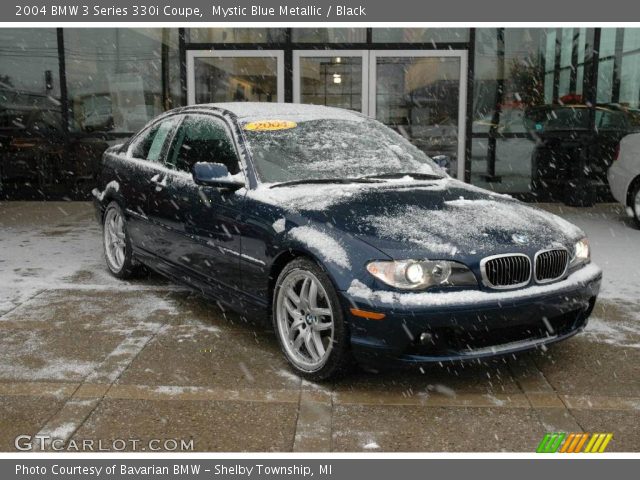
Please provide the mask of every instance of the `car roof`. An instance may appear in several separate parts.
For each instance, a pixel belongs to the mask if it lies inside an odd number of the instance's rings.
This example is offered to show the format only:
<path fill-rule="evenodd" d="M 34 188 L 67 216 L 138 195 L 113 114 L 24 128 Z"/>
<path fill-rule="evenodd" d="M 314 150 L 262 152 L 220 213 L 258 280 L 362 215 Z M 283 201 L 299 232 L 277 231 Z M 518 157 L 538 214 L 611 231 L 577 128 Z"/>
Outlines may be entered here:
<path fill-rule="evenodd" d="M 363 121 L 366 117 L 357 112 L 338 108 L 304 104 L 284 103 L 250 102 L 229 102 L 225 103 L 217 103 L 194 105 L 190 106 L 185 110 L 202 110 L 211 109 L 222 110 L 235 116 L 239 121 L 244 122 L 259 120 L 271 120 L 279 118 L 298 121 L 305 121 L 327 119 L 331 119 L 357 121 Z"/>

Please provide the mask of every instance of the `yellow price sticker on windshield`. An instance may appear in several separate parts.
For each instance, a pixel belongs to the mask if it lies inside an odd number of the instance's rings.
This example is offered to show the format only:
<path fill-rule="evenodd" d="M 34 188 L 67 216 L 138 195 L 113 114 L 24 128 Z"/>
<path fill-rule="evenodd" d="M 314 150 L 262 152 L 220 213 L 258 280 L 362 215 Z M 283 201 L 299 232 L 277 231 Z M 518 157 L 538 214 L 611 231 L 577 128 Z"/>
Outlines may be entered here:
<path fill-rule="evenodd" d="M 270 131 L 292 129 L 297 127 L 297 123 L 292 121 L 282 120 L 262 120 L 248 123 L 244 125 L 244 129 L 250 131 Z"/>

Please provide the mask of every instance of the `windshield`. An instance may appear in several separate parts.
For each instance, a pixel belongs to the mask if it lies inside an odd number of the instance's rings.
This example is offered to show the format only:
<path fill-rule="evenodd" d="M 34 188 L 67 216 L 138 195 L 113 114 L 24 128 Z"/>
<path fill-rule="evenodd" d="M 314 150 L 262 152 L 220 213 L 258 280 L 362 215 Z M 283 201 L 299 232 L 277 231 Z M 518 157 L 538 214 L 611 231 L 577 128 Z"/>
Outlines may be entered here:
<path fill-rule="evenodd" d="M 275 130 L 252 128 L 257 122 L 244 123 L 243 127 L 259 178 L 266 183 L 271 183 L 318 179 L 357 178 L 368 176 L 416 173 L 446 176 L 424 153 L 399 134 L 376 121 L 368 119 L 347 120 L 339 119 L 315 119 L 295 122 L 276 120 L 285 124 L 286 128 Z"/>

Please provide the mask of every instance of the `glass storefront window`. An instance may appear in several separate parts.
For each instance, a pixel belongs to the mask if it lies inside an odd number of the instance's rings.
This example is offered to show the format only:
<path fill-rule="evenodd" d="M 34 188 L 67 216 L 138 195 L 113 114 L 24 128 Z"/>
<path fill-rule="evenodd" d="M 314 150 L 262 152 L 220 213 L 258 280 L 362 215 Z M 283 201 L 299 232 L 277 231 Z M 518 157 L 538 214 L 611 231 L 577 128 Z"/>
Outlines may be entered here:
<path fill-rule="evenodd" d="M 616 28 L 602 28 L 601 33 L 599 51 L 599 59 L 597 89 L 597 102 L 600 103 L 612 102 L 615 64 Z"/>
<path fill-rule="evenodd" d="M 292 41 L 295 43 L 362 43 L 366 41 L 366 29 L 362 28 L 296 28 L 292 30 Z"/>
<path fill-rule="evenodd" d="M 495 29 L 480 29 L 476 30 L 474 93 L 474 101 L 472 133 L 471 176 L 472 183 L 498 191 L 509 192 L 526 192 L 530 190 L 533 152 L 536 144 L 529 135 L 524 121 L 527 108 L 552 102 L 554 94 L 554 82 L 558 72 L 554 72 L 556 49 L 556 29 L 548 31 L 544 29 Z"/>
<path fill-rule="evenodd" d="M 633 29 L 629 28 L 624 30 L 624 37 L 622 59 L 620 81 L 620 103 L 637 110 L 640 106 L 640 29 Z"/>
<path fill-rule="evenodd" d="M 376 56 L 375 70 L 376 80 L 375 103 L 376 119 L 398 131 L 429 156 L 445 155 L 450 158 L 449 171 L 454 177 L 457 173 L 460 77 L 460 57 L 428 56 Z"/>
<path fill-rule="evenodd" d="M 195 103 L 204 103 L 238 101 L 271 102 L 278 102 L 278 58 L 269 55 L 253 56 L 243 56 L 242 52 L 238 52 L 231 56 L 195 56 L 194 61 L 194 83 Z"/>
<path fill-rule="evenodd" d="M 0 29 L 0 126 L 0 198 L 33 198 L 42 199 L 48 186 L 61 181 L 68 165 L 63 165 L 65 157 L 62 153 L 65 143 L 65 130 L 63 124 L 63 107 L 60 100 L 59 64 L 57 34 L 56 29 Z"/>
<path fill-rule="evenodd" d="M 597 103 L 608 103 L 612 101 L 612 96 L 614 68 L 614 59 L 610 58 L 608 59 L 600 60 L 598 70 L 597 95 Z"/>
<path fill-rule="evenodd" d="M 372 32 L 372 41 L 378 43 L 444 43 L 467 42 L 469 38 L 469 29 L 465 28 L 374 28 Z"/>
<path fill-rule="evenodd" d="M 285 41 L 286 37 L 285 29 L 279 28 L 189 28 L 187 31 L 187 42 L 194 43 L 281 43 Z"/>
<path fill-rule="evenodd" d="M 4 162 L 0 172 L 5 186 L 10 178 L 27 179 L 32 185 L 65 188 L 59 178 L 67 174 L 73 183 L 92 176 L 87 160 L 97 163 L 105 146 L 133 133 L 154 116 L 182 104 L 185 95 L 189 102 L 254 101 L 279 102 L 292 95 L 297 101 L 356 110 L 375 116 L 402 133 L 431 155 L 446 154 L 455 162 L 460 122 L 457 109 L 460 85 L 459 58 L 429 57 L 430 45 L 463 50 L 471 37 L 469 28 L 373 28 L 371 45 L 359 46 L 367 41 L 366 28 L 293 28 L 289 39 L 287 28 L 186 28 L 188 70 L 181 79 L 178 28 L 64 28 L 61 37 L 56 29 L 13 28 L 0 30 L 0 133 L 4 136 L 0 148 Z M 473 108 L 467 113 L 471 118 L 469 165 L 472 183 L 506 193 L 528 193 L 544 196 L 558 179 L 560 189 L 585 173 L 589 181 L 602 182 L 616 142 L 627 132 L 640 130 L 640 28 L 479 28 L 475 30 L 473 77 Z M 603 164 L 580 166 L 575 145 L 588 142 Z M 13 152 L 11 137 L 39 139 L 29 151 L 24 142 Z M 66 71 L 68 104 L 61 103 L 60 71 Z M 561 152 L 548 145 L 551 132 L 570 150 Z M 292 49 L 295 74 L 284 69 L 284 60 Z M 61 65 L 58 40 L 63 40 L 65 64 Z M 225 44 L 225 48 L 210 50 L 211 44 Z M 321 50 L 311 50 L 312 44 L 327 45 Z M 44 145 L 48 148 L 46 155 L 37 154 Z M 62 122 L 68 111 L 68 130 Z M 284 92 L 290 83 L 293 91 Z"/>
<path fill-rule="evenodd" d="M 338 51 L 336 56 L 318 57 L 300 57 L 300 103 L 322 105 L 343 108 L 351 110 L 362 111 L 363 105 L 362 87 L 363 75 L 363 62 L 362 57 L 348 56 L 340 56 Z"/>
<path fill-rule="evenodd" d="M 179 105 L 179 67 L 177 61 L 177 34 L 171 35 L 170 29 L 69 29 L 65 31 L 65 47 L 67 82 L 71 113 L 79 129 L 86 132 L 98 132 L 131 133 L 138 130 L 151 119 L 174 105 Z"/>
<path fill-rule="evenodd" d="M 55 29 L 4 29 L 0 30 L 0 43 L 2 47 L 0 51 L 0 105 L 6 102 L 15 103 L 40 103 L 44 97 L 59 98 L 60 92 L 57 34 Z"/>
<path fill-rule="evenodd" d="M 499 191 L 513 193 L 529 193 L 540 198 L 560 200 L 572 203 L 582 201 L 579 192 L 592 187 L 598 196 L 607 191 L 606 173 L 621 138 L 634 130 L 635 113 L 632 105 L 634 92 L 639 91 L 630 78 L 639 76 L 634 63 L 635 47 L 629 46 L 628 63 L 621 45 L 623 31 L 619 29 L 601 29 L 600 45 L 594 45 L 595 30 L 586 28 L 531 29 L 480 29 L 476 30 L 473 127 L 472 136 L 471 179 L 474 184 Z M 589 82 L 597 68 L 597 89 Z M 594 49 L 599 53 L 598 65 L 593 65 Z M 620 61 L 622 65 L 622 78 L 616 78 L 620 70 Z M 595 94 L 597 104 L 588 96 Z"/>

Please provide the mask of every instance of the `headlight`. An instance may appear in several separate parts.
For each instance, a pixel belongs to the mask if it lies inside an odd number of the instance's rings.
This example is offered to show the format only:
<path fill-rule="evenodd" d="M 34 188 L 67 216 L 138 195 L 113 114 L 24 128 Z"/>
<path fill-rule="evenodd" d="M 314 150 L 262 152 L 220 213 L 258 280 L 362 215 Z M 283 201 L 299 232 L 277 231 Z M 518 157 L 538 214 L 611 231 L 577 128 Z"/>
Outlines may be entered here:
<path fill-rule="evenodd" d="M 589 263 L 590 259 L 590 250 L 588 238 L 586 237 L 575 243 L 573 252 L 572 257 L 570 263 L 570 268 Z"/>
<path fill-rule="evenodd" d="M 428 261 L 404 260 L 402 261 L 376 261 L 368 264 L 367 269 L 373 276 L 385 283 L 396 288 L 413 290 L 424 289 L 433 286 L 477 286 L 476 276 L 462 263 L 447 261 Z"/>

